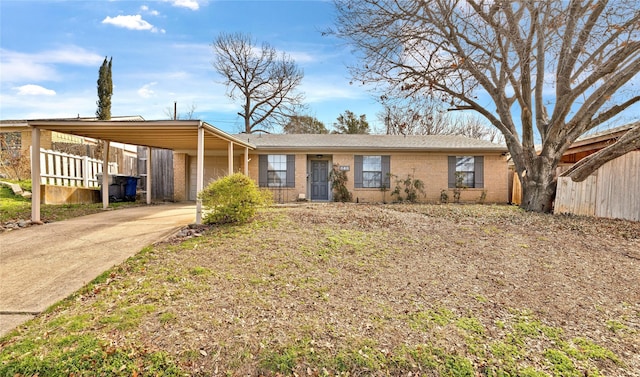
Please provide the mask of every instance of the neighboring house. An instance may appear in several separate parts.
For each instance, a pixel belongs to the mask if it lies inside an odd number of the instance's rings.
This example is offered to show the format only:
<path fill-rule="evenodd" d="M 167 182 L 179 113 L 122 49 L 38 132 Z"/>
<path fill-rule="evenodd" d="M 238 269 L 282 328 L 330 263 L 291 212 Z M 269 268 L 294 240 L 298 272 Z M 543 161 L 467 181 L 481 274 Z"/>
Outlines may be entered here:
<path fill-rule="evenodd" d="M 256 146 L 249 156 L 249 175 L 263 187 L 271 189 L 277 202 L 286 202 L 304 199 L 314 201 L 332 201 L 331 183 L 328 176 L 333 167 L 346 172 L 348 180 L 347 187 L 356 202 L 379 202 L 392 200 L 391 193 L 396 186 L 398 179 L 406 179 L 409 175 L 424 182 L 426 195 L 421 201 L 432 202 L 440 201 L 443 189 L 452 202 L 457 176 L 462 180 L 461 202 L 481 202 L 506 203 L 508 199 L 506 146 L 460 136 L 444 135 L 412 136 L 393 135 L 305 134 L 262 134 L 252 135 L 242 134 L 235 137 Z"/>
<path fill-rule="evenodd" d="M 574 182 L 568 177 L 559 176 L 558 181 L 554 213 L 571 213 L 571 214 L 623 219 L 640 221 L 640 147 L 603 165 L 585 180 L 581 182 Z M 558 167 L 558 175 L 565 171 L 575 163 L 588 156 L 616 142 L 618 138 L 625 134 L 634 125 L 627 125 L 586 136 L 578 139 L 565 153 Z"/>
<path fill-rule="evenodd" d="M 600 132 L 584 136 L 577 139 L 566 151 L 560 161 L 558 173 L 562 173 L 575 163 L 588 156 L 616 142 L 618 138 L 625 134 L 634 125 L 625 125 Z"/>
<path fill-rule="evenodd" d="M 96 139 L 60 132 L 43 130 L 41 133 L 41 148 L 48 150 L 52 150 L 66 153 L 74 155 L 87 156 L 94 158 L 98 157 L 95 152 L 100 149 L 98 141 Z M 31 130 L 28 123 L 34 120 L 0 120 L 0 132 L 10 132 L 17 135 L 13 146 L 18 148 L 23 155 L 28 155 L 31 144 Z M 118 143 L 112 143 L 110 153 L 111 157 L 110 161 L 117 163 L 120 173 L 131 175 L 137 175 L 135 163 L 136 155 L 136 147 L 129 145 Z M 96 117 L 79 117 L 75 118 L 63 118 L 41 119 L 49 121 L 60 120 L 85 121 L 96 121 Z M 118 116 L 113 118 L 114 121 L 145 121 L 141 116 Z"/>

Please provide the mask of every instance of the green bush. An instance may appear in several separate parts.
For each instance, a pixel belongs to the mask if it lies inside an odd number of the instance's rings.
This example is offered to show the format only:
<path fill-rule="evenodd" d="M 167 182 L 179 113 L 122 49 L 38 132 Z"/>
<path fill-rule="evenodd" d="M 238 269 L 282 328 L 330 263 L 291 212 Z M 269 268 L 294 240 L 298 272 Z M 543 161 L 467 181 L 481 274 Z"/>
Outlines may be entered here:
<path fill-rule="evenodd" d="M 333 192 L 333 200 L 336 202 L 352 202 L 352 195 L 346 187 L 346 182 L 348 181 L 347 176 L 345 171 L 341 171 L 338 164 L 334 164 L 329 176 Z"/>
<path fill-rule="evenodd" d="M 208 185 L 199 195 L 205 210 L 204 223 L 211 224 L 244 223 L 254 216 L 257 208 L 267 205 L 272 201 L 271 192 L 267 190 L 260 190 L 254 181 L 242 174 L 237 173 L 217 180 Z"/>
<path fill-rule="evenodd" d="M 426 196 L 424 183 L 422 180 L 414 178 L 414 174 L 408 174 L 406 179 L 398 179 L 397 176 L 390 174 L 390 177 L 396 177 L 396 186 L 394 190 L 391 195 L 396 197 L 398 202 L 408 201 L 406 202 L 414 203 L 418 201 L 418 196 L 419 194 L 424 197 Z M 402 197 L 404 192 L 405 197 Z"/>

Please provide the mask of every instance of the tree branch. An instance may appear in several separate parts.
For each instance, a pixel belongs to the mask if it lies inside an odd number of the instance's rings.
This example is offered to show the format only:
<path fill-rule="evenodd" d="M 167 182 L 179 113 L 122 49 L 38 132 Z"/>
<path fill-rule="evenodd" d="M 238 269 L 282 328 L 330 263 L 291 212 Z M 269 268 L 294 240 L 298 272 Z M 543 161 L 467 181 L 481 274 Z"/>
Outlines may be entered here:
<path fill-rule="evenodd" d="M 635 122 L 632 128 L 619 138 L 617 142 L 579 161 L 561 175 L 569 177 L 575 182 L 580 182 L 584 180 L 604 164 L 633 150 L 640 150 L 640 122 Z"/>

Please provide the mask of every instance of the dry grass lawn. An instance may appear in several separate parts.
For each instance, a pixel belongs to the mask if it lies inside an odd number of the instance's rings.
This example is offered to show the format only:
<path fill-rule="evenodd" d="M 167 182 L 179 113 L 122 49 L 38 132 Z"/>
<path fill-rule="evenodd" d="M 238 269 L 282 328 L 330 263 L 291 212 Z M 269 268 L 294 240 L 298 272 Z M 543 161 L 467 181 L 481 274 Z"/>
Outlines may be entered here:
<path fill-rule="evenodd" d="M 634 222 L 528 213 L 509 206 L 303 204 L 294 206 L 269 208 L 247 225 L 210 228 L 201 237 L 173 239 L 150 248 L 96 280 L 93 284 L 0 341 L 0 375 L 29 375 L 55 373 L 78 375 L 191 375 L 196 376 L 321 375 L 528 376 L 640 376 L 640 223 Z"/>

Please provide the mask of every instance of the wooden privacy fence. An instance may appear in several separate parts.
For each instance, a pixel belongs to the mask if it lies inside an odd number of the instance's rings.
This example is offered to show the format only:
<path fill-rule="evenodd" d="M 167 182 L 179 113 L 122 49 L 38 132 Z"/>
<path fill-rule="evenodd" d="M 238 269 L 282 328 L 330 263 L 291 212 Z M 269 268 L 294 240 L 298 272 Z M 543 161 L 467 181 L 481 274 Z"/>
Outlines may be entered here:
<path fill-rule="evenodd" d="M 605 164 L 583 182 L 574 182 L 568 177 L 559 177 L 555 202 L 554 213 L 565 213 L 640 221 L 640 151 L 632 151 Z"/>
<path fill-rule="evenodd" d="M 99 183 L 96 177 L 97 173 L 102 173 L 103 169 L 103 161 L 84 156 L 79 156 L 40 148 L 41 184 L 50 185 L 67 186 L 98 187 Z M 109 164 L 109 174 L 118 174 L 118 164 L 113 162 Z"/>

